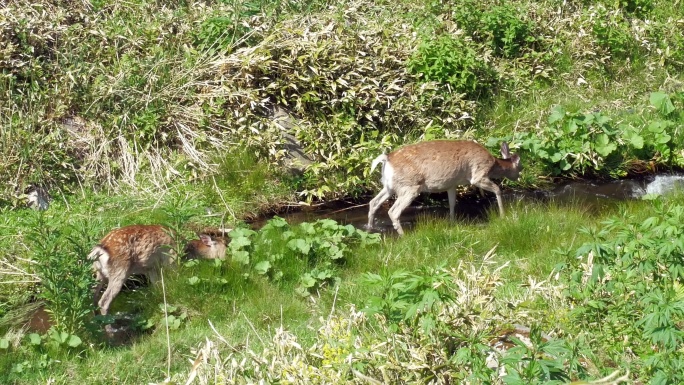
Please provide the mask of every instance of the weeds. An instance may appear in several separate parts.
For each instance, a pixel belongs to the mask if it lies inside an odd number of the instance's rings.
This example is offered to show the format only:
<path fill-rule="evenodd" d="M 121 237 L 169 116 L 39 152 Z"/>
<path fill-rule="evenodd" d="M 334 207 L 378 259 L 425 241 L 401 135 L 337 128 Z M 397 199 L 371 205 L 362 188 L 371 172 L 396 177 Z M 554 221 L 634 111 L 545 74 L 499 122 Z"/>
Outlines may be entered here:
<path fill-rule="evenodd" d="M 86 259 L 92 243 L 92 236 L 89 235 L 85 224 L 80 227 L 76 224 L 59 228 L 53 223 L 48 223 L 41 214 L 36 214 L 33 226 L 33 233 L 28 234 L 27 239 L 34 252 L 33 259 L 35 272 L 41 283 L 39 295 L 46 303 L 46 307 L 54 324 L 54 329 L 50 340 L 59 344 L 68 342 L 69 346 L 75 347 L 81 344 L 79 336 L 85 336 L 88 319 L 93 310 L 92 305 L 92 288 L 94 283 L 91 270 L 91 263 Z"/>
<path fill-rule="evenodd" d="M 607 173 L 616 176 L 624 175 L 629 172 L 627 159 L 650 159 L 665 167 L 682 167 L 682 155 L 672 150 L 680 145 L 677 140 L 678 127 L 675 122 L 681 121 L 679 109 L 674 106 L 673 101 L 681 99 L 679 93 L 669 95 L 662 92 L 653 92 L 649 99 L 651 109 L 655 109 L 656 114 L 649 123 L 641 122 L 640 126 L 625 123 L 617 125 L 610 118 L 598 112 L 583 113 L 566 111 L 562 106 L 556 106 L 548 118 L 548 127 L 539 134 L 524 133 L 517 135 L 522 147 L 539 159 L 547 172 L 553 175 L 573 174 L 582 175 L 601 175 Z"/>
<path fill-rule="evenodd" d="M 19 203 L 16 196 L 27 184 L 38 183 L 73 194 L 83 184 L 105 189 L 161 187 L 190 178 L 205 178 L 218 168 L 211 158 L 237 145 L 257 155 L 259 161 L 276 165 L 283 163 L 292 138 L 312 162 L 296 186 L 307 200 L 359 194 L 372 183 L 366 180 L 367 160 L 375 153 L 418 138 L 471 137 L 483 140 L 490 136 L 481 117 L 491 99 L 519 96 L 565 83 L 573 90 L 582 90 L 579 80 L 645 71 L 659 79 L 681 66 L 681 23 L 675 7 L 644 0 L 593 5 L 577 2 L 560 14 L 548 3 L 470 2 L 424 5 L 402 0 L 394 7 L 354 0 L 337 5 L 316 1 L 293 4 L 287 1 L 217 2 L 194 7 L 185 2 L 163 6 L 151 1 L 123 4 L 81 2 L 70 8 L 61 3 L 17 1 L 2 9 L 0 70 L 0 123 L 6 128 L 0 141 L 4 162 L 0 171 L 8 183 L 2 191 L 2 201 L 15 208 Z M 646 153 L 634 152 L 635 161 L 648 161 Z M 546 162 L 533 153 L 531 161 Z M 561 175 L 575 175 L 561 168 Z"/>
<path fill-rule="evenodd" d="M 684 269 L 681 262 L 682 242 L 678 224 L 684 210 L 681 206 L 654 200 L 655 215 L 643 221 L 626 216 L 606 221 L 601 229 L 588 228 L 583 230 L 592 236 L 593 240 L 579 248 L 577 252 L 584 262 L 572 275 L 567 296 L 576 303 L 572 315 L 577 329 L 600 330 L 600 343 L 608 357 L 620 354 L 621 348 L 613 344 L 608 336 L 621 336 L 639 357 L 636 367 L 644 374 L 652 378 L 653 383 L 675 383 L 682 380 L 678 371 L 672 371 L 682 366 L 682 361 L 671 354 L 681 349 L 684 339 L 682 333 L 675 325 L 684 315 L 684 303 L 681 291 Z"/>

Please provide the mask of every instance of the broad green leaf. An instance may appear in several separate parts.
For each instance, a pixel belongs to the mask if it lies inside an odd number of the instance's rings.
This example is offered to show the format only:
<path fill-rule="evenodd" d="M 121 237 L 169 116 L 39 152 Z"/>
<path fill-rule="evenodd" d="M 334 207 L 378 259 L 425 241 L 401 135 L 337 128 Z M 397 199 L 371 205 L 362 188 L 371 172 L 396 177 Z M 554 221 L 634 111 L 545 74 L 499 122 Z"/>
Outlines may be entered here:
<path fill-rule="evenodd" d="M 345 229 L 348 236 L 352 236 L 353 234 L 357 232 L 357 230 L 353 225 L 349 224 L 343 227 Z M 364 231 L 358 230 L 358 233 L 365 233 Z"/>
<path fill-rule="evenodd" d="M 560 162 L 560 166 L 563 171 L 566 171 L 570 169 L 571 168 L 571 164 L 564 159 L 563 158 Z"/>
<path fill-rule="evenodd" d="M 268 220 L 267 224 L 262 227 L 262 230 L 270 228 L 280 228 L 287 227 L 288 225 L 287 221 L 283 218 L 276 216 Z"/>
<path fill-rule="evenodd" d="M 597 114 L 596 117 L 596 123 L 600 125 L 604 125 L 612 120 L 607 116 L 601 115 L 602 114 Z"/>
<path fill-rule="evenodd" d="M 232 239 L 230 243 L 230 249 L 233 250 L 237 251 L 243 248 L 252 244 L 251 240 L 247 237 L 241 236 L 242 237 L 237 237 Z"/>
<path fill-rule="evenodd" d="M 599 134 L 596 139 L 595 148 L 596 152 L 600 154 L 601 156 L 605 157 L 609 155 L 618 148 L 615 143 L 611 142 L 609 137 L 605 134 Z"/>
<path fill-rule="evenodd" d="M 199 264 L 199 259 L 192 259 L 184 262 L 184 266 L 187 267 L 193 267 Z"/>
<path fill-rule="evenodd" d="M 625 137 L 625 138 L 630 144 L 633 148 L 638 149 L 642 149 L 644 145 L 644 138 L 635 132 L 631 132 L 633 133 L 628 133 Z"/>
<path fill-rule="evenodd" d="M 82 340 L 77 336 L 75 335 L 70 335 L 68 339 L 68 346 L 73 347 L 77 347 L 81 345 L 82 344 Z"/>
<path fill-rule="evenodd" d="M 562 158 L 563 160 L 563 154 L 559 152 L 557 152 L 555 153 L 548 159 L 555 163 L 559 162 Z"/>
<path fill-rule="evenodd" d="M 339 227 L 338 223 L 334 220 L 330 219 L 322 219 L 315 222 L 318 224 L 324 229 L 331 229 L 333 230 L 338 228 Z"/>
<path fill-rule="evenodd" d="M 287 247 L 294 251 L 298 251 L 302 254 L 304 255 L 308 255 L 310 251 L 311 247 L 311 246 L 305 239 L 299 238 L 298 238 L 290 240 L 287 244 Z"/>
<path fill-rule="evenodd" d="M 265 260 L 256 264 L 254 268 L 257 273 L 263 275 L 265 275 L 271 268 L 271 264 L 269 261 Z"/>
<path fill-rule="evenodd" d="M 188 282 L 192 287 L 200 282 L 200 278 L 196 276 L 195 276 L 188 278 Z"/>
<path fill-rule="evenodd" d="M 548 119 L 548 123 L 551 124 L 561 120 L 565 117 L 565 111 L 563 107 L 559 106 L 555 106 L 552 111 Z"/>
<path fill-rule="evenodd" d="M 655 142 L 658 144 L 666 144 L 670 142 L 671 141 L 671 137 L 669 134 L 665 133 L 659 133 L 655 135 Z"/>
<path fill-rule="evenodd" d="M 8 349 L 9 347 L 9 340 L 5 338 L 1 338 L 0 341 L 0 349 Z"/>
<path fill-rule="evenodd" d="M 58 342 L 60 344 L 67 342 L 69 335 L 67 332 L 63 331 L 57 331 L 54 328 L 50 334 L 50 338 L 54 341 Z"/>
<path fill-rule="evenodd" d="M 323 281 L 332 277 L 332 273 L 328 270 L 324 270 L 315 274 L 315 279 L 317 279 L 319 281 Z"/>
<path fill-rule="evenodd" d="M 312 277 L 309 273 L 304 273 L 300 279 L 300 282 L 303 287 L 308 288 L 313 287 L 316 283 L 316 279 Z"/>
<path fill-rule="evenodd" d="M 590 113 L 590 114 L 581 115 L 575 118 L 574 121 L 581 125 L 588 126 L 594 123 L 595 117 L 595 115 Z"/>
<path fill-rule="evenodd" d="M 236 228 L 229 232 L 228 234 L 233 241 L 237 238 L 245 237 L 248 238 L 256 234 L 256 232 L 250 229 L 244 228 Z"/>
<path fill-rule="evenodd" d="M 648 126 L 648 130 L 653 133 L 661 133 L 665 131 L 665 129 L 671 125 L 671 122 L 667 121 L 657 120 L 653 120 L 655 121 L 650 122 Z"/>
<path fill-rule="evenodd" d="M 299 225 L 299 228 L 307 234 L 308 234 L 312 235 L 316 233 L 316 228 L 315 230 L 314 224 L 308 222 L 304 222 Z"/>
<path fill-rule="evenodd" d="M 250 259 L 249 258 L 249 253 L 246 251 L 237 251 L 232 254 L 232 260 L 236 262 L 243 264 L 241 265 L 245 265 L 249 264 Z"/>
<path fill-rule="evenodd" d="M 650 102 L 658 111 L 664 115 L 668 115 L 673 112 L 675 108 L 668 94 L 661 92 L 655 92 L 650 94 Z"/>

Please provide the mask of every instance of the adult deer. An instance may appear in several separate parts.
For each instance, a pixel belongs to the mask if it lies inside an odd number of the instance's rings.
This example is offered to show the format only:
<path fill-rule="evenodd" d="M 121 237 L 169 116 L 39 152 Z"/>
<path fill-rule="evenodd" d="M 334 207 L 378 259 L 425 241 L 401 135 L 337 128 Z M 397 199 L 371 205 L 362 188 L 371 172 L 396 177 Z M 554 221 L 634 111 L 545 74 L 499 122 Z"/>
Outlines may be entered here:
<path fill-rule="evenodd" d="M 371 173 L 378 164 L 382 164 L 382 180 L 383 188 L 369 204 L 368 227 L 372 229 L 375 214 L 380 205 L 393 195 L 397 194 L 397 199 L 390 209 L 389 214 L 395 229 L 402 236 L 404 232 L 399 220 L 402 211 L 422 192 L 448 192 L 450 210 L 450 218 L 454 220 L 456 197 L 456 186 L 470 184 L 485 190 L 493 192 L 496 196 L 500 214 L 505 215 L 500 188 L 491 180 L 506 178 L 517 181 L 521 170 L 520 157 L 516 154 L 511 154 L 507 142 L 502 142 L 501 147 L 502 159 L 495 158 L 482 146 L 472 141 L 456 140 L 432 140 L 405 146 L 387 154 L 383 154 L 372 160 Z"/>

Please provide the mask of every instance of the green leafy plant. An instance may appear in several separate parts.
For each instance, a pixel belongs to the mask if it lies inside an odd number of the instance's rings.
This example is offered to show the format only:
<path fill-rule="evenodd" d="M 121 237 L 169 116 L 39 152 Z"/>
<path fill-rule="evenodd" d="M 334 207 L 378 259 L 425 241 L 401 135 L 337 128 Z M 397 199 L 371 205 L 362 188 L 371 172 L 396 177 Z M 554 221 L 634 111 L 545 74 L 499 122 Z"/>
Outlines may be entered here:
<path fill-rule="evenodd" d="M 464 93 L 468 96 L 474 98 L 484 97 L 490 94 L 492 86 L 496 83 L 495 73 L 474 49 L 461 39 L 450 36 L 440 36 L 432 39 L 422 41 L 417 50 L 407 64 L 408 70 L 419 77 L 423 81 L 433 81 L 449 86 L 458 93 Z"/>
<path fill-rule="evenodd" d="M 649 15 L 649 14 L 654 8 L 654 0 L 618 0 L 613 2 L 621 9 L 625 12 L 636 16 L 640 18 L 643 18 Z"/>
<path fill-rule="evenodd" d="M 253 241 L 252 239 L 256 233 L 255 231 L 245 228 L 237 228 L 232 230 L 229 234 L 231 241 L 228 247 L 232 260 L 243 265 L 248 265 L 250 262 L 250 252 L 253 247 Z"/>
<path fill-rule="evenodd" d="M 202 21 L 199 25 L 197 29 L 193 34 L 194 44 L 199 50 L 208 53 L 214 54 L 219 52 L 226 53 L 234 48 L 247 44 L 254 44 L 254 37 L 250 39 L 253 29 L 245 23 L 246 19 L 259 13 L 261 9 L 261 4 L 256 1 L 248 1 L 246 2 L 228 2 L 227 7 L 221 7 L 220 11 Z"/>
<path fill-rule="evenodd" d="M 684 24 L 680 23 L 673 23 L 666 21 L 661 21 L 656 18 L 653 22 L 648 24 L 647 29 L 649 38 L 654 42 L 658 49 L 657 51 L 660 57 L 659 63 L 666 67 L 681 70 L 684 66 Z"/>
<path fill-rule="evenodd" d="M 181 309 L 177 306 L 174 306 L 167 304 L 166 305 L 162 303 L 163 304 L 159 304 L 159 311 L 157 315 L 159 321 L 152 322 L 162 324 L 159 326 L 168 326 L 169 329 L 174 330 L 179 329 L 184 322 L 186 321 L 188 316 L 187 311 Z"/>
<path fill-rule="evenodd" d="M 494 51 L 498 54 L 504 57 L 514 57 L 518 56 L 523 48 L 536 40 L 532 35 L 534 26 L 531 22 L 520 18 L 521 11 L 510 5 L 506 4 L 493 7 L 482 14 L 481 22 L 482 32 L 490 43 Z"/>
<path fill-rule="evenodd" d="M 684 156 L 674 151 L 675 147 L 681 144 L 679 124 L 682 120 L 682 108 L 681 104 L 677 109 L 672 99 L 682 102 L 681 94 L 669 94 L 662 92 L 655 92 L 650 95 L 649 101 L 652 107 L 656 110 L 657 114 L 648 124 L 646 132 L 644 134 L 646 141 L 646 146 L 652 149 L 662 162 L 670 166 L 681 166 L 684 162 Z"/>
<path fill-rule="evenodd" d="M 548 119 L 549 127 L 540 134 L 523 134 L 519 136 L 521 147 L 528 151 L 543 162 L 552 174 L 573 173 L 584 174 L 590 172 L 601 172 L 607 167 L 606 163 L 610 157 L 619 155 L 617 151 L 617 142 L 620 131 L 614 127 L 610 118 L 598 112 L 590 113 L 575 113 L 567 112 L 562 106 L 556 106 Z"/>
<path fill-rule="evenodd" d="M 382 314 L 391 322 L 408 322 L 419 325 L 427 332 L 435 325 L 435 309 L 442 304 L 453 299 L 446 282 L 452 277 L 443 268 L 427 269 L 412 274 L 401 270 L 384 277 L 374 273 L 366 273 L 361 280 L 362 284 L 369 286 L 378 293 L 369 298 L 363 312 L 370 315 L 378 313 Z"/>
<path fill-rule="evenodd" d="M 313 222 L 303 222 L 294 227 L 289 225 L 284 219 L 276 216 L 256 231 L 240 227 L 230 232 L 231 242 L 228 247 L 232 260 L 249 269 L 246 276 L 253 272 L 276 282 L 285 279 L 292 279 L 294 271 L 309 270 L 296 278 L 300 283 L 296 290 L 300 295 L 305 296 L 327 284 L 336 281 L 335 267 L 344 262 L 351 252 L 351 246 L 364 248 L 379 243 L 379 235 L 367 233 L 350 225 L 341 225 L 331 219 L 324 219 Z"/>
<path fill-rule="evenodd" d="M 45 335 L 40 335 L 36 333 L 31 333 L 27 335 L 28 340 L 31 345 L 37 348 L 43 347 L 54 354 L 62 349 L 71 349 L 80 347 L 83 342 L 80 337 L 74 334 L 70 334 L 64 331 L 60 331 L 55 328 L 51 328 Z"/>
<path fill-rule="evenodd" d="M 629 22 L 623 18 L 622 13 L 609 12 L 602 8 L 598 8 L 596 18 L 593 25 L 593 33 L 599 45 L 609 52 L 609 54 L 618 59 L 622 60 L 632 58 L 637 54 L 639 47 L 633 36 L 630 33 L 630 29 Z"/>
<path fill-rule="evenodd" d="M 539 326 L 533 325 L 530 329 L 529 336 L 530 346 L 517 337 L 510 337 L 514 344 L 503 356 L 502 361 L 507 373 L 502 379 L 504 383 L 511 385 L 538 384 L 558 384 L 567 383 L 570 379 L 566 370 L 565 356 L 569 353 L 564 340 L 544 340 Z"/>
<path fill-rule="evenodd" d="M 300 284 L 295 290 L 301 297 L 307 297 L 324 287 L 324 285 L 339 282 L 339 277 L 335 277 L 332 269 L 324 268 L 320 269 L 316 268 L 311 271 L 303 274 L 300 278 Z"/>
<path fill-rule="evenodd" d="M 34 269 L 41 282 L 39 297 L 46 302 L 46 309 L 54 324 L 49 339 L 59 345 L 78 346 L 82 337 L 87 335 L 87 326 L 93 311 L 92 298 L 92 288 L 94 284 L 92 265 L 87 257 L 93 242 L 86 223 L 57 224 L 48 221 L 42 213 L 36 213 L 35 224 L 31 233 L 26 236 L 33 249 Z"/>
<path fill-rule="evenodd" d="M 602 354 L 609 356 L 619 354 L 620 348 L 610 339 L 619 336 L 630 342 L 631 348 L 639 358 L 639 365 L 644 374 L 652 378 L 652 383 L 665 384 L 682 382 L 684 378 L 678 369 L 682 367 L 682 360 L 676 353 L 684 347 L 684 334 L 679 326 L 684 313 L 684 262 L 681 257 L 684 253 L 684 234 L 679 223 L 684 219 L 684 207 L 657 199 L 653 201 L 654 215 L 648 219 L 636 221 L 629 217 L 621 217 L 606 221 L 601 229 L 588 228 L 581 230 L 594 238 L 577 250 L 577 254 L 586 262 L 572 274 L 568 295 L 576 304 L 572 314 L 577 328 L 587 331 L 600 329 Z"/>

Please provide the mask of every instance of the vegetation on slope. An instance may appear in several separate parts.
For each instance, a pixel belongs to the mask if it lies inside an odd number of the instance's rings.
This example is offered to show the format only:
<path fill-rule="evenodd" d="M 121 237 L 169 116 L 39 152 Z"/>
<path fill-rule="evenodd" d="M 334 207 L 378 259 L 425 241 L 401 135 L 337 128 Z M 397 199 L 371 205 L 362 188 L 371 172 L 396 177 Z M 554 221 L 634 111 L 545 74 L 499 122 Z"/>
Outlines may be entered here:
<path fill-rule="evenodd" d="M 349 1 L 333 4 L 313 0 L 301 2 L 105 2 L 15 1 L 0 9 L 0 71 L 0 124 L 3 128 L 1 177 L 8 182 L 1 193 L 6 204 L 17 205 L 16 196 L 28 183 L 40 183 L 68 193 L 83 185 L 104 189 L 121 185 L 161 185 L 207 175 L 216 169 L 210 155 L 244 145 L 266 162 L 278 164 L 285 155 L 288 141 L 283 131 L 296 137 L 313 163 L 293 187 L 311 199 L 355 194 L 367 188 L 367 162 L 374 154 L 405 142 L 439 137 L 511 140 L 533 167 L 532 175 L 623 175 L 637 164 L 653 161 L 655 166 L 680 166 L 682 162 L 679 126 L 682 117 L 660 104 L 656 106 L 670 123 L 655 125 L 649 119 L 655 112 L 648 102 L 649 92 L 664 91 L 667 105 L 681 106 L 681 80 L 677 75 L 684 66 L 684 28 L 678 3 L 650 0 L 611 2 L 479 2 L 442 3 Z M 564 112 L 569 120 L 592 120 L 571 143 L 558 143 L 553 137 L 575 128 L 559 128 Z M 617 146 L 592 149 L 592 159 L 576 159 L 575 153 L 609 140 Z M 584 116 L 600 109 L 601 119 Z M 542 142 L 530 141 L 530 134 Z"/>

